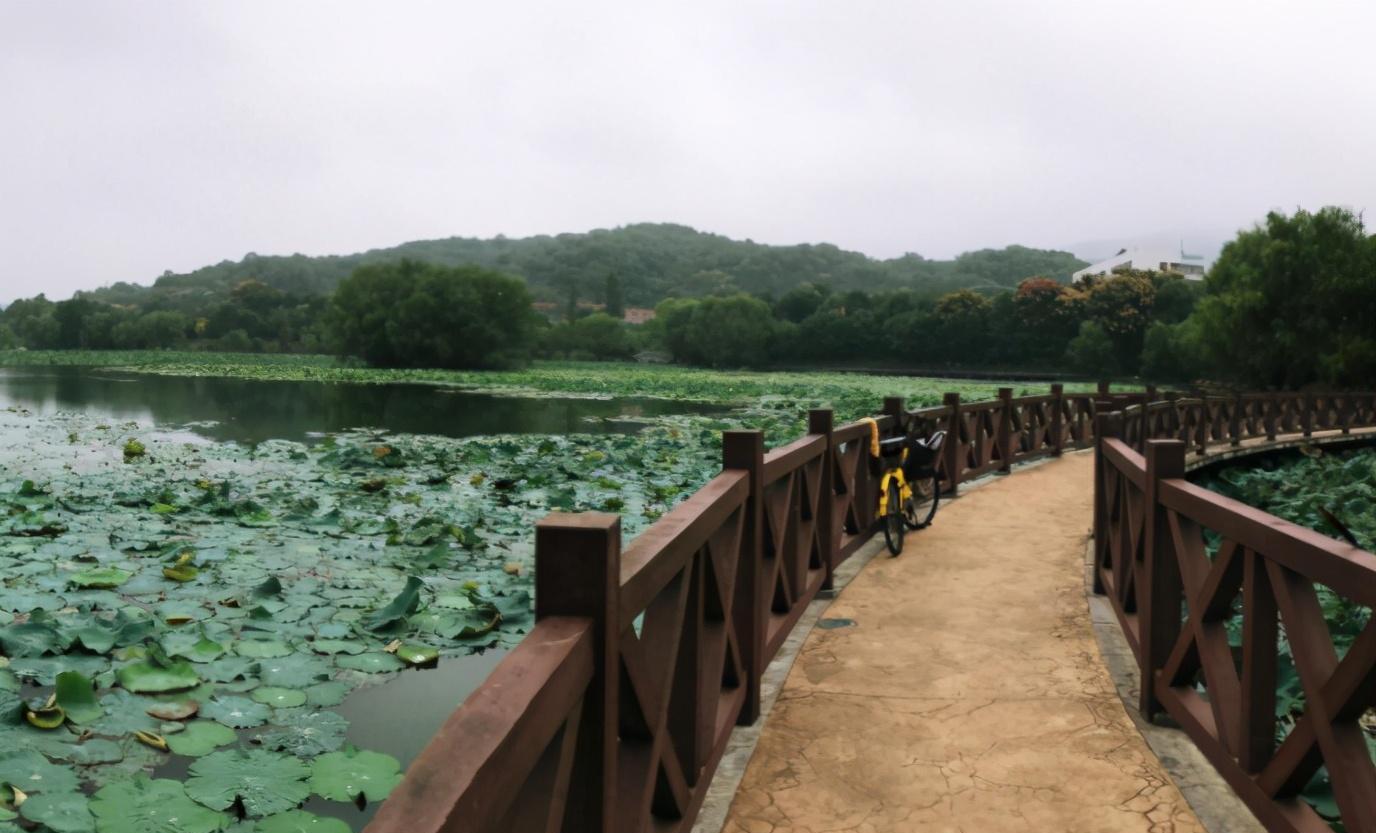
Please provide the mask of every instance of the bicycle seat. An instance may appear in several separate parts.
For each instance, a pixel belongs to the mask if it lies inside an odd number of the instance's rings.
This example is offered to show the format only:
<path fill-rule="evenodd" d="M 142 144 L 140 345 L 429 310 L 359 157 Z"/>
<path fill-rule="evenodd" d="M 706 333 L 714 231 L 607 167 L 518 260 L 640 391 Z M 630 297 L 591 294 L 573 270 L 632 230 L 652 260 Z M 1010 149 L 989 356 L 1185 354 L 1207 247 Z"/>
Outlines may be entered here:
<path fill-rule="evenodd" d="M 881 456 L 886 457 L 899 456 L 903 451 L 905 446 L 908 441 L 906 437 L 900 436 L 881 440 L 879 444 Z"/>

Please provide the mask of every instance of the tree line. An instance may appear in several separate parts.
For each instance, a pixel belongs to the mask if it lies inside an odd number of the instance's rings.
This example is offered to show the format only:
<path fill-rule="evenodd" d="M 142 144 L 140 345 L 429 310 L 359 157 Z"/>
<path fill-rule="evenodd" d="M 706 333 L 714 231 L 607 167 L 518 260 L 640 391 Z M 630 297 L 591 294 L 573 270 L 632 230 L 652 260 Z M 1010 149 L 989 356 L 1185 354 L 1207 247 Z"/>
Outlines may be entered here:
<path fill-rule="evenodd" d="M 795 282 L 782 292 L 745 292 L 724 272 L 686 295 L 660 300 L 649 323 L 630 326 L 619 319 L 630 294 L 621 274 L 607 271 L 592 294 L 604 301 L 597 312 L 570 295 L 556 322 L 534 310 L 536 295 L 525 280 L 478 265 L 450 266 L 410 259 L 362 264 L 328 296 L 292 293 L 250 277 L 220 295 L 203 293 L 201 307 L 112 303 L 90 293 L 56 303 L 40 297 L 15 302 L 0 315 L 0 346 L 53 349 L 150 348 L 335 352 L 382 366 L 509 367 L 539 356 L 586 359 L 655 358 L 711 367 L 838 366 L 949 371 L 1037 371 L 1165 382 L 1217 381 L 1267 387 L 1370 386 L 1376 373 L 1376 239 L 1366 233 L 1361 216 L 1332 206 L 1316 212 L 1274 213 L 1227 245 L 1203 283 L 1169 273 L 1126 271 L 1067 284 L 1055 275 L 1028 276 L 1006 289 L 933 292 L 907 288 L 839 288 L 822 279 Z"/>

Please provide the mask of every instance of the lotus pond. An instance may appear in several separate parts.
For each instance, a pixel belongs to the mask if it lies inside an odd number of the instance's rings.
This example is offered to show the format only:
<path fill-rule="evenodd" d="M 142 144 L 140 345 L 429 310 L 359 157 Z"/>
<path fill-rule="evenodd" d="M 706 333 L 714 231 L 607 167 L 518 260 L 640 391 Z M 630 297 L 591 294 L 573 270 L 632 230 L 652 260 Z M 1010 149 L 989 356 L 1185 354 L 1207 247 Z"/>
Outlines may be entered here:
<path fill-rule="evenodd" d="M 1318 447 L 1306 447 L 1300 451 L 1283 452 L 1208 471 L 1199 479 L 1206 487 L 1297 524 L 1340 538 L 1349 533 L 1358 545 L 1369 550 L 1376 548 L 1376 447 L 1326 452 Z M 1342 656 L 1371 618 L 1371 609 L 1345 600 L 1321 584 L 1316 590 L 1338 654 Z M 1277 715 L 1277 743 L 1290 733 L 1306 699 L 1291 654 L 1291 648 L 1282 628 L 1279 644 Z M 1320 770 L 1302 795 L 1341 830 L 1338 811 L 1326 770 Z M 1376 758 L 1376 714 L 1369 712 L 1363 720 L 1369 750 Z M 1239 619 L 1229 621 L 1231 644 L 1240 649 L 1242 638 Z"/>
<path fill-rule="evenodd" d="M 843 420 L 872 410 L 883 392 L 934 403 L 947 388 L 988 399 L 998 384 L 817 374 L 732 374 L 623 366 L 546 366 L 516 374 L 451 374 L 434 378 L 342 367 L 311 357 L 188 363 L 106 360 L 104 368 L 42 367 L 10 353 L 0 374 L 0 692 L 0 833 L 31 830 L 77 833 L 348 831 L 363 826 L 440 723 L 531 625 L 532 524 L 550 510 L 618 511 L 628 540 L 711 477 L 719 466 L 720 430 L 747 425 L 764 428 L 773 443 L 798 435 L 807 407 L 835 403 Z"/>

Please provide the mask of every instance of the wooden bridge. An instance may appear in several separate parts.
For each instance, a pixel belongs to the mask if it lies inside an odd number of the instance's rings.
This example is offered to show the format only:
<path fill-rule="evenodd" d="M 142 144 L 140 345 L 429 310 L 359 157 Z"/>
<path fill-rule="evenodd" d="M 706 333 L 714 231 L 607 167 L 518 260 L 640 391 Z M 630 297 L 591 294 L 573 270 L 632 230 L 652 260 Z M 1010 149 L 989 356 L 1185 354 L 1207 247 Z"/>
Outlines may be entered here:
<path fill-rule="evenodd" d="M 536 528 L 536 626 L 441 728 L 369 827 L 371 833 L 439 833 L 443 831 L 689 831 L 734 728 L 760 720 L 762 674 L 806 609 L 874 531 L 877 482 L 868 465 L 869 423 L 834 426 L 830 411 L 813 411 L 806 437 L 766 453 L 759 432 L 726 432 L 722 473 L 621 550 L 618 517 L 603 514 L 551 515 Z M 1109 599 L 1142 676 L 1137 708 L 1149 719 L 1164 711 L 1176 721 L 1269 830 L 1319 832 L 1330 827 L 1298 795 L 1318 768 L 1326 765 L 1347 831 L 1376 832 L 1376 775 L 1358 719 L 1376 699 L 1376 625 L 1370 625 L 1340 659 L 1319 608 L 1316 583 L 1361 605 L 1376 605 L 1376 556 L 1189 484 L 1183 477 L 1189 461 L 1274 447 L 1289 440 L 1350 440 L 1376 426 L 1376 395 L 1253 394 L 1230 398 L 1112 394 L 1102 384 L 1098 393 L 1014 397 L 1008 388 L 991 402 L 964 403 L 953 393 L 938 407 L 907 411 L 899 399 L 886 400 L 878 424 L 885 433 L 949 431 L 939 470 L 945 495 L 958 495 L 963 483 L 1031 461 L 1093 448 L 1080 479 L 1086 502 L 1079 536 L 1093 522 L 1092 590 Z M 1013 546 L 1008 554 L 983 546 L 994 578 L 981 597 L 1003 611 L 1026 607 L 1026 596 L 1001 597 L 1025 566 L 1006 557 L 1055 549 L 1068 541 L 1041 527 L 1007 523 L 1018 514 L 977 492 L 940 516 L 938 528 L 959 510 L 969 529 L 991 528 Z M 1150 752 L 1139 759 L 1158 804 L 1120 816 L 1158 826 L 1067 825 L 1080 811 L 1071 803 L 1034 825 L 1024 806 L 1008 811 L 1023 829 L 1188 829 L 1194 818 L 1176 803 Z M 757 771 L 732 809 L 737 830 L 961 829 L 957 819 L 877 818 L 844 825 L 822 815 L 814 827 L 752 814 L 748 797 L 769 794 Z M 1292 645 L 1308 705 L 1284 743 L 1274 743 L 1277 637 L 1281 624 Z M 888 601 L 894 610 L 932 600 L 943 588 L 918 581 Z M 1031 472 L 996 485 L 1015 504 L 1023 487 L 1037 489 Z M 1035 669 L 1009 667 L 1008 679 L 1034 690 L 1046 688 Z M 923 539 L 935 529 L 912 538 L 913 552 L 891 564 L 919 571 Z M 1237 657 L 1227 641 L 1226 623 L 1241 615 L 1244 642 Z M 1224 540 L 1212 561 L 1205 550 L 1205 529 Z M 770 754 L 771 717 L 753 771 Z M 894 646 L 923 640 L 921 631 L 895 636 Z M 932 808 L 948 793 L 932 790 Z"/>

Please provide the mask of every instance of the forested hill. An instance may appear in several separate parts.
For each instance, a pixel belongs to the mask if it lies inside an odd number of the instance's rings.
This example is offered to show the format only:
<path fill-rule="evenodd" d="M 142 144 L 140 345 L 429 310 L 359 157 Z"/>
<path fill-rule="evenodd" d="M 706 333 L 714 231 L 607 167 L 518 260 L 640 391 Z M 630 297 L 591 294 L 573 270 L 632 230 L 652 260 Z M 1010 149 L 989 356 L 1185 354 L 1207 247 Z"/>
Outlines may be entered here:
<path fill-rule="evenodd" d="M 477 264 L 524 277 L 536 299 L 565 302 L 571 297 L 599 302 L 609 274 L 619 277 L 627 305 L 650 306 L 671 295 L 704 295 L 734 290 L 777 296 L 803 282 L 823 283 L 835 290 L 909 288 L 922 292 L 941 293 L 962 287 L 989 288 L 1012 287 L 1028 276 L 1045 275 L 1063 281 L 1084 264 L 1069 253 L 1014 246 L 965 253 L 951 261 L 931 260 L 912 254 L 889 260 L 878 260 L 828 244 L 776 246 L 736 240 L 674 224 L 636 224 L 609 230 L 520 238 L 453 238 L 412 242 L 356 254 L 318 257 L 248 255 L 238 262 L 227 261 L 183 274 L 166 273 L 151 287 L 121 283 L 89 293 L 89 297 L 111 303 L 146 305 L 156 299 L 162 307 L 191 308 L 223 295 L 242 280 L 253 278 L 294 295 L 327 294 L 360 264 L 406 257 L 446 265 Z"/>

